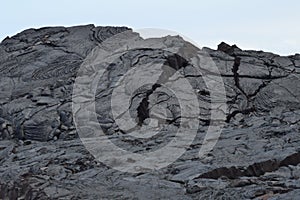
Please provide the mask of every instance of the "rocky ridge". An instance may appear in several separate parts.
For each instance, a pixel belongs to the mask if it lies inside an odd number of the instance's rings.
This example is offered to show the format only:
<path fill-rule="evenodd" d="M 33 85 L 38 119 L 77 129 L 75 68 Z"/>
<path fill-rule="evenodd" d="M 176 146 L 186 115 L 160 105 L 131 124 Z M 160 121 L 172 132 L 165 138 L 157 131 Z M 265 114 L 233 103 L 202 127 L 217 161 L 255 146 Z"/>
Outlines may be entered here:
<path fill-rule="evenodd" d="M 203 136 L 210 122 L 209 92 L 200 75 L 195 75 L 184 60 L 171 54 L 157 50 L 141 49 L 130 51 L 112 63 L 105 77 L 98 86 L 96 97 L 97 113 L 102 113 L 97 120 L 111 137 L 120 137 L 116 144 L 127 150 L 134 152 L 152 151 L 168 143 L 174 137 L 171 129 L 150 140 L 141 140 L 121 135 L 122 131 L 117 128 L 109 111 L 109 100 L 116 78 L 124 74 L 126 70 L 155 61 L 159 61 L 181 70 L 196 89 L 200 104 L 199 127 L 198 134 L 193 142 L 179 159 L 167 167 L 160 170 L 136 174 L 120 172 L 98 162 L 85 148 L 78 137 L 72 114 L 72 89 L 79 68 L 92 50 L 108 38 L 131 29 L 124 27 L 98 27 L 89 25 L 73 27 L 56 27 L 26 30 L 10 38 L 3 40 L 0 45 L 0 86 L 1 90 L 0 101 L 0 199 L 190 199 L 296 199 L 300 193 L 300 153 L 299 149 L 300 107 L 299 101 L 300 97 L 300 55 L 285 56 L 259 51 L 242 50 L 235 45 L 231 46 L 222 42 L 216 50 L 204 48 L 200 51 L 207 52 L 218 68 L 223 79 L 226 92 L 226 123 L 217 144 L 205 160 L 198 158 L 198 153 L 203 141 Z M 168 123 L 176 128 L 180 116 L 175 98 L 171 95 L 161 95 L 153 90 L 150 95 L 149 88 L 142 88 L 132 101 L 131 114 L 141 125 L 149 116 L 147 99 L 158 99 L 159 105 L 170 107 L 171 118 Z M 175 46 L 180 39 L 171 37 L 162 42 L 175 41 Z M 205 70 L 207 74 L 214 75 L 213 71 Z"/>

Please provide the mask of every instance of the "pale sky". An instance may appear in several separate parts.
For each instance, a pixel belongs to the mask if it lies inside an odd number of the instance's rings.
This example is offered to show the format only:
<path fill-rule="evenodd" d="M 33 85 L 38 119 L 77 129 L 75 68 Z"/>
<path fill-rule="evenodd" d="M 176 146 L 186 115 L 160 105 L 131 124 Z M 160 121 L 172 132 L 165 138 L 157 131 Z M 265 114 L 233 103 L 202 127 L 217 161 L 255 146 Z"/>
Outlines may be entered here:
<path fill-rule="evenodd" d="M 1 2 L 0 23 L 0 42 L 7 36 L 11 36 L 27 28 L 37 28 L 45 26 L 67 26 L 87 24 L 94 24 L 98 26 L 127 26 L 135 29 L 146 28 L 156 28 L 172 30 L 188 37 L 195 41 L 201 46 L 207 46 L 215 49 L 220 42 L 224 41 L 230 44 L 235 44 L 243 49 L 251 49 L 269 51 L 283 55 L 287 55 L 300 53 L 300 0 L 288 0 L 284 1 L 274 0 L 254 0 L 250 1 L 236 0 L 208 0 L 204 1 L 196 0 L 187 0 L 183 1 L 175 0 L 153 0 L 149 1 L 137 0 L 109 0 L 105 1 L 95 0 L 54 0 L 50 1 L 32 0 L 10 0 Z"/>

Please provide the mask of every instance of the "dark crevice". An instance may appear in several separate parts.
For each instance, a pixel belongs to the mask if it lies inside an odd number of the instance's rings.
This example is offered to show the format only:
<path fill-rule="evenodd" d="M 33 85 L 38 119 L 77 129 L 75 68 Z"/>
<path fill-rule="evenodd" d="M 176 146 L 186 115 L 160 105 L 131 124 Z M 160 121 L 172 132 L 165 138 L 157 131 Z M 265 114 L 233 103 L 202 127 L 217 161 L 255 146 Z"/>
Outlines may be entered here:
<path fill-rule="evenodd" d="M 226 120 L 227 123 L 229 123 L 232 118 L 236 116 L 234 115 L 240 114 L 238 113 L 244 114 L 248 114 L 257 110 L 253 107 L 243 110 L 236 110 L 231 113 L 227 115 Z"/>
<path fill-rule="evenodd" d="M 243 93 L 246 97 L 247 96 L 243 89 L 241 87 L 239 81 L 239 74 L 238 72 L 241 61 L 241 58 L 239 57 L 235 57 L 234 63 L 232 69 L 232 70 L 234 77 L 233 77 L 235 82 L 235 86 L 241 91 L 242 95 Z"/>
<path fill-rule="evenodd" d="M 244 75 L 240 75 L 238 72 L 241 62 L 241 58 L 236 56 L 237 55 L 233 55 L 235 59 L 234 58 L 234 63 L 232 69 L 235 85 L 241 93 L 245 96 L 247 100 L 246 99 L 248 106 L 249 104 L 251 105 L 252 98 L 254 97 L 274 79 L 283 78 L 287 76 L 272 76 L 271 74 L 273 65 L 266 62 L 264 64 L 269 70 L 269 74 L 265 76 L 261 76 L 257 77 L 257 76 Z M 247 94 L 243 89 L 240 84 L 240 78 L 250 78 L 266 80 L 251 94 Z M 229 123 L 232 117 L 233 118 L 236 114 L 240 113 L 244 114 L 248 114 L 255 111 L 256 110 L 254 106 L 251 107 L 243 110 L 236 110 L 229 114 L 226 119 L 226 122 Z"/>
<path fill-rule="evenodd" d="M 157 88 L 161 86 L 162 85 L 156 84 L 155 83 L 152 87 L 152 89 L 147 91 L 145 98 L 143 98 L 143 99 L 139 105 L 137 109 L 138 120 L 137 124 L 139 125 L 137 126 L 142 126 L 143 123 L 145 119 L 149 118 L 149 98 L 152 93 L 153 95 L 153 93 Z"/>
<path fill-rule="evenodd" d="M 239 79 L 243 78 L 256 79 L 270 80 L 274 80 L 284 78 L 288 76 L 289 75 L 275 76 L 266 75 L 258 76 L 248 75 L 244 75 L 238 74 Z M 206 69 L 200 68 L 202 71 L 210 75 L 220 76 L 223 77 L 234 78 L 235 76 L 236 75 L 230 74 L 220 74 L 213 72 L 210 71 Z M 189 75 L 185 75 L 185 77 L 200 77 L 203 75 L 197 75 L 187 74 Z"/>
<path fill-rule="evenodd" d="M 146 95 L 143 99 L 139 105 L 137 109 L 137 125 L 141 127 L 145 119 L 149 118 L 149 98 L 152 93 L 158 88 L 161 87 L 162 84 L 166 83 L 169 79 L 171 77 L 180 69 L 185 67 L 188 65 L 188 61 L 176 54 L 166 57 L 166 60 L 162 68 L 162 72 L 156 83 L 152 86 L 151 90 L 147 91 Z M 173 123 L 178 119 L 173 119 L 175 120 L 168 120 L 169 123 Z"/>
<path fill-rule="evenodd" d="M 217 179 L 224 176 L 230 179 L 233 179 L 238 178 L 243 176 L 252 177 L 258 177 L 265 174 L 267 172 L 272 172 L 277 170 L 281 167 L 292 165 L 295 166 L 299 164 L 300 162 L 300 152 L 298 152 L 286 157 L 286 158 L 281 161 L 276 160 L 276 159 L 264 161 L 257 163 L 252 164 L 245 168 L 238 167 L 236 166 L 228 167 L 224 167 L 218 168 L 208 172 L 204 173 L 197 177 L 198 178 L 204 178 Z"/>
<path fill-rule="evenodd" d="M 249 98 L 256 96 L 261 90 L 267 86 L 268 85 L 264 82 L 260 85 L 259 86 L 253 93 L 248 95 L 248 99 Z M 269 83 L 270 83 L 270 81 L 266 82 Z"/>

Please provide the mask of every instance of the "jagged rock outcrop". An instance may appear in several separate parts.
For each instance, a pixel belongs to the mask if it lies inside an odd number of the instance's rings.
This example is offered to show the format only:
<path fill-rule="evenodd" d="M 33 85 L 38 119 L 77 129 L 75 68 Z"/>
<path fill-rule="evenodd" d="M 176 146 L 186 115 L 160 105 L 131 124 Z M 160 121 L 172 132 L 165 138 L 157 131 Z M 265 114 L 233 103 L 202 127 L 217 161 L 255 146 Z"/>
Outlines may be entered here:
<path fill-rule="evenodd" d="M 204 134 L 210 122 L 209 92 L 200 74 L 194 74 L 187 61 L 169 52 L 147 49 L 138 49 L 130 51 L 114 61 L 99 84 L 96 95 L 96 107 L 99 122 L 108 135 L 121 138 L 114 143 L 129 151 L 136 152 L 153 151 L 171 141 L 174 134 L 168 127 L 163 134 L 147 139 L 138 139 L 130 137 L 116 126 L 109 109 L 110 105 L 109 100 L 115 82 L 129 69 L 134 67 L 138 68 L 150 62 L 160 62 L 182 71 L 195 89 L 200 103 L 199 128 L 197 137 L 181 157 L 169 166 L 160 170 L 134 174 L 120 172 L 98 162 L 85 148 L 78 137 L 73 118 L 72 107 L 72 96 L 73 86 L 79 68 L 92 50 L 108 38 L 131 29 L 124 27 L 98 27 L 89 25 L 66 28 L 57 27 L 26 30 L 10 38 L 6 38 L 0 45 L 0 166 L 0 199 L 184 199 L 298 199 L 300 192 L 300 152 L 299 148 L 300 114 L 300 55 L 282 56 L 260 51 L 247 51 L 221 42 L 216 51 L 205 47 L 201 50 L 210 56 L 219 70 L 225 86 L 227 105 L 225 125 L 218 141 L 212 152 L 204 160 L 197 156 L 203 141 Z M 150 87 L 146 86 L 135 93 L 130 109 L 131 114 L 139 126 L 148 121 L 150 106 L 169 107 L 166 122 L 176 128 L 180 121 L 180 113 L 178 109 L 178 103 L 173 95 L 159 93 L 160 84 Z M 176 36 L 157 41 L 177 46 L 182 39 Z M 158 105 L 149 105 L 149 99 L 157 99 Z M 203 69 L 208 75 L 217 76 L 215 72 Z M 161 76 L 161 85 L 168 76 Z"/>

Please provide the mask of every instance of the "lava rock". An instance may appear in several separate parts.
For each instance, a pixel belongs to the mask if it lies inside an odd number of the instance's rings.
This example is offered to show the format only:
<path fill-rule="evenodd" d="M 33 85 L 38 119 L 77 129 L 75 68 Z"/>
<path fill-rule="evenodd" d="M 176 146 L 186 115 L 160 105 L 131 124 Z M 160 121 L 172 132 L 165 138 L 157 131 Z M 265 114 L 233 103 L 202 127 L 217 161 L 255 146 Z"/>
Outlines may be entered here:
<path fill-rule="evenodd" d="M 243 50 L 234 45 L 230 45 L 222 42 L 216 51 L 209 48 L 197 49 L 179 37 L 169 37 L 151 39 L 148 43 L 165 45 L 172 49 L 184 46 L 181 50 L 187 55 L 197 52 L 208 55 L 217 67 L 223 80 L 226 93 L 226 102 L 228 109 L 224 110 L 226 121 L 221 134 L 213 150 L 204 158 L 199 158 L 199 154 L 209 123 L 218 123 L 211 120 L 210 92 L 203 79 L 186 60 L 177 55 L 158 49 L 141 48 L 128 51 L 110 64 L 98 83 L 95 98 L 95 102 L 98 122 L 105 133 L 115 145 L 125 150 L 136 153 L 143 153 L 160 149 L 173 139 L 182 119 L 179 103 L 172 91 L 162 87 L 173 74 L 172 69 L 159 77 L 159 84 L 143 86 L 133 93 L 129 110 L 130 115 L 137 125 L 134 130 L 152 122 L 153 129 L 163 126 L 163 131 L 149 138 L 141 138 L 130 136 L 116 124 L 111 108 L 111 99 L 113 91 L 120 78 L 129 70 L 142 69 L 145 65 L 152 69 L 159 62 L 185 75 L 198 98 L 200 113 L 197 117 L 200 125 L 195 138 L 190 146 L 180 147 L 186 149 L 185 153 L 173 163 L 162 169 L 133 174 L 118 171 L 102 164 L 92 156 L 82 143 L 76 130 L 72 108 L 73 87 L 79 69 L 95 48 L 102 48 L 108 51 L 122 46 L 122 41 L 117 40 L 105 46 L 103 42 L 119 33 L 132 30 L 126 27 L 96 27 L 92 25 L 71 27 L 47 27 L 39 29 L 28 29 L 14 36 L 4 39 L 0 44 L 0 182 L 0 199 L 154 199 L 298 199 L 300 183 L 299 169 L 300 165 L 300 103 L 300 55 L 282 56 L 261 51 Z M 218 75 L 211 69 L 206 69 L 205 73 L 214 78 Z M 147 80 L 144 75 L 141 81 Z"/>

